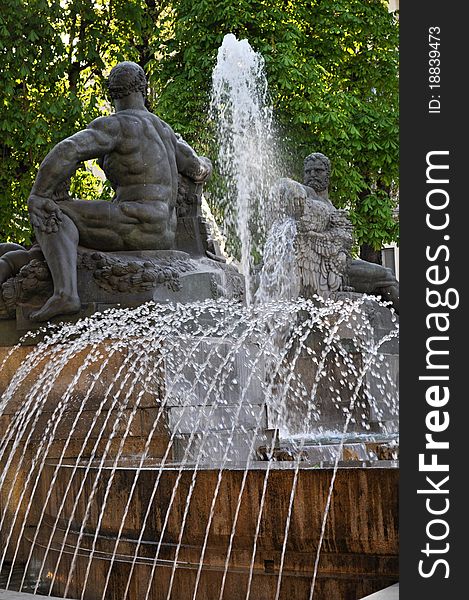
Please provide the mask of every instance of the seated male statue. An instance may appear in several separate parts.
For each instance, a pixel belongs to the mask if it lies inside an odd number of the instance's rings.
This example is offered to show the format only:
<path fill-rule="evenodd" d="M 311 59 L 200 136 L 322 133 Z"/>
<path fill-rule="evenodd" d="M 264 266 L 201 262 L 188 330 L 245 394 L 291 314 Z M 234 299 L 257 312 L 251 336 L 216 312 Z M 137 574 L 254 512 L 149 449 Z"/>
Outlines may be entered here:
<path fill-rule="evenodd" d="M 41 164 L 28 201 L 29 212 L 36 239 L 52 275 L 53 294 L 40 309 L 32 313 L 30 319 L 38 321 L 46 321 L 57 315 L 71 314 L 80 311 L 80 300 L 77 288 L 77 245 L 100 251 L 129 251 L 174 249 L 176 229 L 176 204 L 178 188 L 178 172 L 198 183 L 209 179 L 212 167 L 208 158 L 197 156 L 193 149 L 173 132 L 170 126 L 145 108 L 145 98 L 147 83 L 143 69 L 133 62 L 122 62 L 113 67 L 108 80 L 109 92 L 115 107 L 115 114 L 96 119 L 84 129 L 57 144 L 49 153 Z M 111 202 L 97 200 L 57 199 L 56 190 L 72 176 L 81 162 L 96 158 L 116 193 Z M 12 274 L 12 264 L 24 264 L 18 248 L 11 248 L 15 255 L 6 252 L 0 260 L 0 282 Z"/>
<path fill-rule="evenodd" d="M 312 153 L 304 160 L 304 185 L 290 180 L 282 180 L 280 184 L 281 194 L 289 204 L 288 210 L 293 213 L 298 223 L 298 234 L 297 247 L 300 274 L 304 291 L 323 295 L 327 291 L 332 292 L 342 289 L 381 296 L 385 300 L 390 301 L 398 314 L 399 310 L 399 284 L 392 271 L 384 266 L 351 257 L 350 252 L 352 239 L 350 222 L 346 217 L 345 211 L 336 209 L 329 198 L 328 192 L 331 169 L 330 159 L 321 153 Z"/>

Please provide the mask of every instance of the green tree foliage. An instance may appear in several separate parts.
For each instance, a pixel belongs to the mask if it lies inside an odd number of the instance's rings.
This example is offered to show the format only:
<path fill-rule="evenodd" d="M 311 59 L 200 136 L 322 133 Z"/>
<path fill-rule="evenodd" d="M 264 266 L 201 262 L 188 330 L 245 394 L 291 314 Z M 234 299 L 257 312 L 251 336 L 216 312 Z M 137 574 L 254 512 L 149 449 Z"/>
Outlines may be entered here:
<path fill-rule="evenodd" d="M 247 38 L 252 46 L 264 56 L 271 95 L 280 132 L 280 138 L 285 141 L 288 160 L 285 175 L 301 178 L 303 158 L 312 151 L 321 151 L 330 157 L 333 165 L 331 196 L 336 204 L 350 209 L 358 244 L 367 244 L 376 249 L 398 237 L 398 225 L 394 217 L 398 180 L 398 22 L 396 16 L 388 12 L 387 3 L 381 0 L 240 0 L 235 3 L 230 0 L 175 0 L 172 4 L 170 35 L 166 40 L 159 39 L 156 51 L 158 58 L 151 61 L 154 85 L 159 94 L 158 109 L 190 142 L 210 145 L 210 131 L 206 122 L 211 70 L 224 35 L 230 31 L 240 39 Z"/>
<path fill-rule="evenodd" d="M 303 97 L 309 104 L 309 114 L 300 110 L 291 112 L 300 138 L 302 128 L 306 135 L 301 146 L 305 149 L 315 140 L 321 151 L 331 157 L 333 166 L 332 197 L 345 206 L 351 208 L 357 242 L 378 249 L 386 242 L 397 240 L 398 227 L 393 215 L 399 175 L 398 118 L 398 32 L 396 16 L 388 13 L 386 3 L 379 0 L 336 2 L 322 0 L 314 5 L 310 2 L 302 3 L 303 17 L 301 26 L 304 36 L 311 41 L 306 59 L 309 68 L 323 70 L 322 86 L 311 92 L 306 88 Z M 305 18 L 308 11 L 311 19 Z"/>
<path fill-rule="evenodd" d="M 223 36 L 230 32 L 248 40 L 264 56 L 272 100 L 281 136 L 287 147 L 288 162 L 284 175 L 300 178 L 303 158 L 312 151 L 322 151 L 332 159 L 331 196 L 337 204 L 350 208 L 358 243 L 378 248 L 386 241 L 397 240 L 398 230 L 393 215 L 398 177 L 398 24 L 395 15 L 389 14 L 385 0 L 178 0 L 68 0 L 4 0 L 0 9 L 0 97 L 4 103 L 0 112 L 0 238 L 24 240 L 30 235 L 25 212 L 27 194 L 40 161 L 53 144 L 109 109 L 104 91 L 104 77 L 112 64 L 123 59 L 137 60 L 151 76 L 150 106 L 200 151 L 214 157 L 213 133 L 207 118 L 211 73 Z M 88 198 L 97 192 L 84 173 L 74 183 L 75 194 Z"/>
<path fill-rule="evenodd" d="M 139 38 L 138 27 L 133 24 L 141 22 L 141 5 L 123 1 L 106 2 L 43 0 L 2 0 L 0 8 L 0 151 L 0 240 L 29 242 L 31 234 L 26 207 L 26 202 L 39 164 L 52 146 L 109 109 L 104 90 L 104 74 L 110 60 L 114 61 L 128 57 L 138 57 L 137 47 Z M 85 198 L 95 195 L 97 187 L 87 172 L 83 171 L 75 179 L 71 188 L 78 195 Z"/>
<path fill-rule="evenodd" d="M 0 181 L 0 230 L 2 239 L 23 239 L 28 233 L 29 228 L 25 208 L 25 200 L 32 182 L 31 166 L 37 164 L 50 145 L 52 133 L 49 124 L 61 114 L 74 113 L 74 106 L 63 105 L 63 91 L 59 83 L 64 77 L 63 65 L 57 63 L 55 57 L 65 50 L 59 31 L 51 25 L 49 18 L 60 6 L 50 6 L 48 2 L 36 2 L 35 6 L 15 0 L 4 0 L 0 14 L 0 54 L 1 58 L 0 81 L 0 96 L 2 104 L 0 115 L 0 154 L 1 158 Z"/>

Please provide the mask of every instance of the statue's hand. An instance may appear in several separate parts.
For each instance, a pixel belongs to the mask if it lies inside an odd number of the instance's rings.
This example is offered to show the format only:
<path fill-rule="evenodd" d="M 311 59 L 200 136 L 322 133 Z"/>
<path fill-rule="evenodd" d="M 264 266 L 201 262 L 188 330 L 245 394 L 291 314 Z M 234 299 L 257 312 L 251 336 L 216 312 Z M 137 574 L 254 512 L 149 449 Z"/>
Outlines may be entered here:
<path fill-rule="evenodd" d="M 281 211 L 285 211 L 288 215 L 298 219 L 303 215 L 305 208 L 305 203 L 307 195 L 303 185 L 293 180 L 286 178 L 282 178 L 275 183 L 272 190 L 273 195 L 276 200 L 278 207 Z"/>
<path fill-rule="evenodd" d="M 31 224 L 41 232 L 49 234 L 57 232 L 62 219 L 62 212 L 54 201 L 47 197 L 40 196 L 35 194 L 31 194 L 28 200 L 28 207 Z"/>
<path fill-rule="evenodd" d="M 212 164 L 211 160 L 206 157 L 201 156 L 199 159 L 199 171 L 195 174 L 194 181 L 198 183 L 202 183 L 207 181 L 210 177 L 212 173 Z"/>

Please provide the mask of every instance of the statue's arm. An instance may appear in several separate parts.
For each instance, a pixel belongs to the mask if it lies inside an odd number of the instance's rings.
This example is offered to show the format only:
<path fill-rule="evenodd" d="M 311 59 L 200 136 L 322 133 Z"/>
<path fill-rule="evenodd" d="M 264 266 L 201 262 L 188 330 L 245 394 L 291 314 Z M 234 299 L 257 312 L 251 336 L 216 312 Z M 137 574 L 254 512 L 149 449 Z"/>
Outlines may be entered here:
<path fill-rule="evenodd" d="M 58 230 L 63 216 L 58 204 L 52 200 L 53 193 L 59 185 L 71 177 L 81 162 L 94 158 L 100 158 L 114 149 L 119 137 L 120 129 L 118 121 L 109 116 L 93 121 L 88 127 L 57 144 L 47 155 L 40 166 L 28 200 L 28 208 L 31 222 L 34 227 L 45 233 L 53 233 Z"/>
<path fill-rule="evenodd" d="M 40 166 L 30 194 L 47 198 L 51 197 L 57 186 L 72 176 L 81 162 L 91 159 L 100 158 L 114 149 L 119 135 L 120 126 L 117 120 L 110 117 L 103 117 L 94 121 L 85 129 L 58 143 L 47 155 Z"/>
<path fill-rule="evenodd" d="M 289 178 L 281 178 L 273 185 L 272 192 L 273 198 L 275 198 L 278 205 L 279 211 L 284 213 L 289 216 L 299 219 L 304 213 L 307 194 L 304 186 L 301 184 Z"/>
<path fill-rule="evenodd" d="M 173 134 L 174 138 L 175 152 L 178 171 L 196 182 L 205 182 L 210 178 L 212 171 L 212 164 L 209 158 L 198 156 L 192 148 L 181 138 Z"/>

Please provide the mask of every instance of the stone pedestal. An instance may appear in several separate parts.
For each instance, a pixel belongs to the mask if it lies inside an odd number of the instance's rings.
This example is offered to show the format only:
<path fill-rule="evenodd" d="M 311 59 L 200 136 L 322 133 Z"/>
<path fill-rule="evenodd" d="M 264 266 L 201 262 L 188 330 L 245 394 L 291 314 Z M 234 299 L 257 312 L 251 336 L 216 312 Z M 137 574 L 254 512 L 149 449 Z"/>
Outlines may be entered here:
<path fill-rule="evenodd" d="M 259 360 L 259 350 L 253 346 L 246 345 L 240 348 L 232 341 L 204 337 L 191 355 L 191 361 L 182 369 L 167 367 L 165 375 L 169 396 L 167 400 L 169 429 L 176 434 L 173 459 L 181 461 L 209 463 L 221 461 L 233 462 L 246 461 L 254 455 L 257 448 L 267 443 L 268 439 L 265 430 L 267 426 L 265 400 L 263 389 L 265 378 L 265 360 Z M 172 365 L 184 364 L 183 347 L 180 356 L 172 356 Z M 199 379 L 199 372 L 203 372 L 203 379 Z"/>
<path fill-rule="evenodd" d="M 130 577 L 129 599 L 136 600 L 145 597 L 148 589 L 150 600 L 164 600 L 172 586 L 172 598 L 192 597 L 200 564 L 197 599 L 218 600 L 236 514 L 237 518 L 226 575 L 224 598 L 245 600 L 250 578 L 251 599 L 274 598 L 279 580 L 283 545 L 286 544 L 279 596 L 280 600 L 308 598 L 324 509 L 332 474 L 332 469 L 301 468 L 298 474 L 292 519 L 286 542 L 285 527 L 296 469 L 278 464 L 267 472 L 265 463 L 256 463 L 250 470 L 241 493 L 244 471 L 232 468 L 223 472 L 221 480 L 218 469 L 200 469 L 195 476 L 192 468 L 163 470 L 153 501 L 151 497 L 160 473 L 158 466 L 149 464 L 139 474 L 130 510 L 125 517 L 125 534 L 118 542 L 118 532 L 125 514 L 125 496 L 122 491 L 131 489 L 138 474 L 130 465 L 123 465 L 115 474 L 105 514 L 98 529 L 99 509 L 93 514 L 80 545 L 80 552 L 73 558 L 78 539 L 83 511 L 97 475 L 96 471 L 89 472 L 84 482 L 83 500 L 74 516 L 66 541 L 67 550 L 61 557 L 55 593 L 62 594 L 68 575 L 72 573 L 69 594 L 80 597 L 88 566 L 92 565 L 84 598 L 91 600 L 99 600 L 109 571 L 110 579 L 105 598 L 109 600 L 120 600 Z M 354 469 L 339 469 L 324 538 L 314 597 L 319 600 L 335 598 L 358 598 L 392 584 L 398 578 L 397 470 L 392 468 Z M 58 530 L 46 559 L 46 569 L 51 573 L 55 568 L 63 541 L 64 530 Z M 69 476 L 68 470 L 60 473 L 61 484 L 47 505 L 48 523 L 52 523 L 62 488 Z M 36 549 L 38 562 L 42 561 L 41 548 L 46 547 L 51 532 L 46 523 L 42 530 L 43 542 Z M 50 463 L 42 481 L 42 495 L 48 490 L 54 466 Z M 104 489 L 112 474 L 109 468 L 99 474 Z M 73 485 L 77 494 L 85 475 L 81 470 Z M 259 519 L 260 525 L 252 572 L 250 566 Z M 144 522 L 145 508 L 150 500 L 151 506 L 148 519 Z M 259 502 L 265 485 L 266 489 L 262 513 Z M 64 516 L 66 521 L 71 507 L 67 504 Z M 211 518 L 212 498 L 216 498 L 213 514 Z M 137 543 L 141 530 L 144 538 Z"/>
<path fill-rule="evenodd" d="M 135 307 L 150 301 L 157 303 L 187 303 L 226 297 L 240 303 L 244 296 L 244 279 L 234 266 L 203 256 L 193 257 L 186 252 L 173 250 L 164 251 L 100 252 L 79 248 L 77 274 L 81 308 L 78 313 L 64 317 L 59 316 L 52 319 L 53 324 L 65 321 L 71 322 L 114 307 Z M 45 324 L 32 322 L 29 315 L 41 306 L 52 294 L 52 282 L 46 262 L 36 259 L 21 269 L 17 276 L 8 280 L 2 287 L 3 298 L 0 294 L 0 346 L 14 345 L 29 331 L 40 329 Z"/>
<path fill-rule="evenodd" d="M 303 387 L 303 393 L 290 398 L 288 413 L 288 428 L 291 434 L 305 433 L 322 435 L 325 431 L 342 432 L 350 409 L 352 413 L 346 433 L 398 433 L 399 352 L 396 331 L 396 316 L 387 308 L 370 299 L 364 302 L 362 312 L 341 322 L 341 315 L 331 318 L 331 330 L 335 319 L 338 324 L 333 343 L 329 347 L 322 330 L 313 330 L 297 362 L 297 368 Z M 311 352 L 318 359 L 317 363 L 312 361 Z M 305 432 L 305 422 L 309 426 Z"/>

